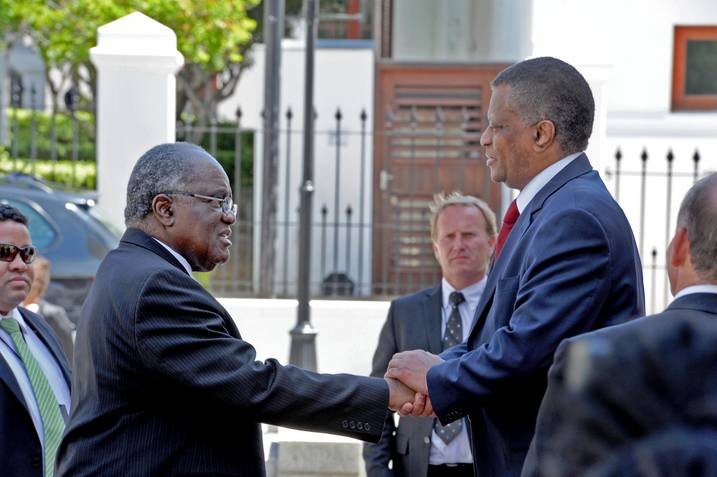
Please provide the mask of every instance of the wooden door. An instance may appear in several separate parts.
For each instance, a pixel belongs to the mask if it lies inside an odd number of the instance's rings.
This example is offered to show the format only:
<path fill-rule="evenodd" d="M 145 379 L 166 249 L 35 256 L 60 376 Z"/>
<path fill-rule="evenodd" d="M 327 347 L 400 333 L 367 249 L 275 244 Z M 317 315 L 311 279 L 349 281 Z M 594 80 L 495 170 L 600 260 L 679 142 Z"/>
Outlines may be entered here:
<path fill-rule="evenodd" d="M 440 271 L 432 252 L 429 221 L 429 206 L 436 192 L 459 191 L 482 198 L 497 212 L 500 205 L 500 187 L 492 182 L 479 143 L 490 95 L 490 81 L 507 65 L 485 65 L 451 66 L 443 65 L 417 66 L 394 64 L 378 64 L 377 69 L 377 84 L 374 147 L 373 281 L 375 293 L 389 295 L 409 293 L 436 283 L 440 276 Z"/>

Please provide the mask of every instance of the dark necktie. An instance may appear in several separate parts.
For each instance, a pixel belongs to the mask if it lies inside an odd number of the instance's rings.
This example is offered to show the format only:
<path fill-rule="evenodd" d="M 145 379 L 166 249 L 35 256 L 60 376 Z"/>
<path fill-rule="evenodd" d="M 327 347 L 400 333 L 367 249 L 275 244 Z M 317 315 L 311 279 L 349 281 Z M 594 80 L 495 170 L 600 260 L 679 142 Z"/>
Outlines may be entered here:
<path fill-rule="evenodd" d="M 500 253 L 510 233 L 520 214 L 515 200 L 513 200 L 510 205 L 504 217 L 502 226 L 499 233 L 496 246 L 493 262 L 497 261 Z"/>
<path fill-rule="evenodd" d="M 451 312 L 446 324 L 442 342 L 442 349 L 445 350 L 462 342 L 462 322 L 458 306 L 465 301 L 465 296 L 460 292 L 453 291 L 449 296 L 449 302 L 451 306 Z M 433 427 L 437 435 L 447 444 L 448 444 L 457 436 L 461 429 L 464 421 L 460 419 L 443 426 L 437 419 Z"/>

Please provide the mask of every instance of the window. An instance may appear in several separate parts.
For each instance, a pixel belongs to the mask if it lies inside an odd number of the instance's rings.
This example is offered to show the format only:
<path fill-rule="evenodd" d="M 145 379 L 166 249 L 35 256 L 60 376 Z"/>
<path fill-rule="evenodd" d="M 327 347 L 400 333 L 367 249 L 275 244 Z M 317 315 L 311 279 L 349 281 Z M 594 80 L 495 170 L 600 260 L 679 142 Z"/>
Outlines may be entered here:
<path fill-rule="evenodd" d="M 57 236 L 56 232 L 49 222 L 44 218 L 33 208 L 29 204 L 11 199 L 1 201 L 4 203 L 12 206 L 18 209 L 21 213 L 27 217 L 28 221 L 28 226 L 33 245 L 42 251 L 51 245 L 55 240 Z"/>
<path fill-rule="evenodd" d="M 689 110 L 717 110 L 717 26 L 676 26 L 674 30 L 674 48 L 672 98 L 672 111 Z"/>
<path fill-rule="evenodd" d="M 374 0 L 325 0 L 320 3 L 320 20 L 318 26 L 318 38 L 334 40 L 368 40 L 372 38 Z"/>

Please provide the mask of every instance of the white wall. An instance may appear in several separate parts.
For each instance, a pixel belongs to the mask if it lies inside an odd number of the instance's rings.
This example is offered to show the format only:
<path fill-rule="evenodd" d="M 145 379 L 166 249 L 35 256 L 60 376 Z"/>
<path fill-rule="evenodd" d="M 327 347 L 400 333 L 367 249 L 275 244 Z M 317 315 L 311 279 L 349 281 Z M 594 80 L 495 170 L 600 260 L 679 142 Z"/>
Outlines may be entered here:
<path fill-rule="evenodd" d="M 335 129 L 335 112 L 340 107 L 343 116 L 340 155 L 339 203 L 341 224 L 345 222 L 344 211 L 348 203 L 353 207 L 352 224 L 358 223 L 361 167 L 360 113 L 364 109 L 368 115 L 364 170 L 364 222 L 370 222 L 372 211 L 372 142 L 374 65 L 372 48 L 343 49 L 331 48 L 317 48 L 315 60 L 315 108 L 318 114 L 315 127 L 315 184 L 313 222 L 320 223 L 320 209 L 325 203 L 329 210 L 328 222 L 333 224 L 336 162 L 336 150 L 332 134 Z M 288 276 L 288 283 L 296 283 L 297 267 L 299 188 L 302 175 L 304 71 L 304 44 L 293 40 L 285 40 L 283 44 L 281 80 L 281 104 L 279 153 L 278 216 L 280 223 L 288 218 L 291 224 L 288 235 L 288 271 L 284 274 L 284 247 L 286 235 L 283 226 L 279 226 L 276 245 L 276 290 L 283 292 L 284 277 Z M 263 45 L 258 45 L 253 50 L 254 66 L 243 74 L 234 97 L 221 104 L 220 113 L 222 117 L 233 118 L 238 105 L 243 109 L 242 127 L 259 130 L 262 126 L 264 52 Z M 312 269 L 312 292 L 318 291 L 322 276 L 320 268 L 322 252 L 327 249 L 327 273 L 333 272 L 333 229 L 329 226 L 327 230 L 327 240 L 323 249 L 319 228 L 313 228 Z M 254 185 L 255 217 L 260 217 L 261 205 L 262 137 L 260 131 L 255 137 Z M 371 235 L 368 229 L 364 231 L 362 283 L 371 283 Z M 351 254 L 349 275 L 355 283 L 358 278 L 358 228 L 353 228 L 351 239 Z M 339 271 L 345 272 L 346 236 L 344 227 L 339 233 Z M 290 107 L 293 112 L 291 142 L 289 150 L 287 146 L 285 111 Z M 254 264 L 258 267 L 260 246 L 256 246 Z M 256 227 L 255 243 L 260 244 L 258 227 Z M 289 172 L 288 188 L 286 183 L 287 164 Z M 288 290 L 291 294 L 296 289 L 289 286 Z M 288 193 L 288 207 L 284 204 Z M 259 277 L 258 268 L 253 275 Z M 287 150 L 291 151 L 287 162 Z"/>
<path fill-rule="evenodd" d="M 524 58 L 531 50 L 531 16 L 533 0 L 454 0 L 438 2 L 433 0 L 396 0 L 394 4 L 393 23 L 393 59 L 403 61 L 458 62 L 511 62 Z"/>
<path fill-rule="evenodd" d="M 684 194 L 692 183 L 693 153 L 697 148 L 702 156 L 700 171 L 717 170 L 717 112 L 671 112 L 671 98 L 673 43 L 673 29 L 675 25 L 717 25 L 717 5 L 714 0 L 605 0 L 598 2 L 559 0 L 538 0 L 534 11 L 533 26 L 534 56 L 549 55 L 560 57 L 583 69 L 601 69 L 605 78 L 603 98 L 606 108 L 604 145 L 600 150 L 600 159 L 596 164 L 611 191 L 615 191 L 616 183 L 614 175 L 607 173 L 615 170 L 614 154 L 619 146 L 623 155 L 620 185 L 620 201 L 638 240 L 644 242 L 643 265 L 652 265 L 651 249 L 656 248 L 658 269 L 654 273 L 647 267 L 645 277 L 648 311 L 660 311 L 670 298 L 663 269 L 667 237 L 673 233 L 677 211 Z M 644 230 L 641 235 L 641 164 L 640 153 L 646 147 L 650 158 L 647 163 L 648 177 L 645 195 Z M 675 177 L 672 184 L 672 199 L 668 200 L 667 178 L 659 175 L 666 171 L 666 154 L 671 149 L 674 154 Z"/>

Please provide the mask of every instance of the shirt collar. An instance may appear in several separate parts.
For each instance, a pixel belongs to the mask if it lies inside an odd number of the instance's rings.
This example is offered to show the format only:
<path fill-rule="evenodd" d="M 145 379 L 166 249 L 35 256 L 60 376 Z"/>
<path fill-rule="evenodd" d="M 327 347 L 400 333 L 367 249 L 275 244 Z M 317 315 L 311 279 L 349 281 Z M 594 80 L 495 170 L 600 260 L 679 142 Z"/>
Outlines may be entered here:
<path fill-rule="evenodd" d="M 579 152 L 569 155 L 545 168 L 534 177 L 530 181 L 520 192 L 516 198 L 516 204 L 519 212 L 522 214 L 525 209 L 538 192 L 554 177 L 565 167 L 582 154 L 582 152 Z"/>
<path fill-rule="evenodd" d="M 192 276 L 192 270 L 190 265 L 188 261 L 181 255 L 175 251 L 170 247 L 166 244 L 159 240 L 154 237 L 151 237 L 171 253 L 180 263 L 185 269 L 190 276 Z"/>
<path fill-rule="evenodd" d="M 708 293 L 717 294 L 717 285 L 709 284 L 701 284 L 697 285 L 689 286 L 681 290 L 676 294 L 674 298 L 676 299 L 686 295 L 698 293 Z"/>
<path fill-rule="evenodd" d="M 0 319 L 7 319 L 14 318 L 19 323 L 21 330 L 25 333 L 27 328 L 27 324 L 26 324 L 24 319 L 20 313 L 17 307 L 15 307 L 6 315 L 0 314 Z"/>
<path fill-rule="evenodd" d="M 454 291 L 460 291 L 464 296 L 466 302 L 477 302 L 480 298 L 485 288 L 487 280 L 485 276 L 481 280 L 461 290 L 457 290 L 453 287 L 450 284 L 444 277 L 442 280 L 442 303 L 444 308 L 449 306 L 449 296 Z"/>

